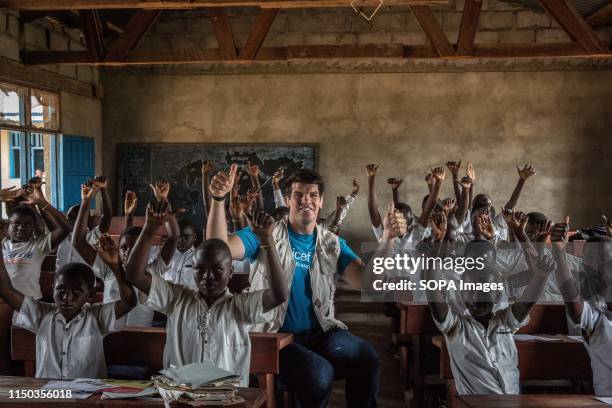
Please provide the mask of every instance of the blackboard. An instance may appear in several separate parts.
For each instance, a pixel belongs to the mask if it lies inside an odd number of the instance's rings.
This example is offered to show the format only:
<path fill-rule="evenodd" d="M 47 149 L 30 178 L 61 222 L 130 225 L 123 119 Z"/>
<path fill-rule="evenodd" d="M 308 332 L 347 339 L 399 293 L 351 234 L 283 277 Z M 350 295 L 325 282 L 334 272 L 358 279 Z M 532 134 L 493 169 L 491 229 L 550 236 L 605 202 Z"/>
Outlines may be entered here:
<path fill-rule="evenodd" d="M 134 191 L 138 197 L 138 205 L 135 216 L 144 216 L 147 203 L 154 198 L 149 185 L 157 180 L 165 180 L 171 182 L 170 201 L 174 208 L 184 208 L 187 212 L 185 216 L 191 218 L 200 229 L 204 221 L 204 211 L 201 186 L 201 169 L 203 161 L 210 160 L 215 164 L 213 175 L 220 170 L 228 170 L 231 163 L 237 163 L 240 169 L 244 169 L 247 160 L 259 165 L 260 171 L 260 181 L 267 211 L 272 212 L 274 208 L 273 190 L 271 183 L 271 175 L 281 167 L 285 167 L 285 179 L 301 168 L 317 170 L 318 145 L 314 144 L 213 144 L 193 143 L 185 144 L 163 143 L 150 143 L 146 144 L 118 144 L 118 187 L 117 208 L 123 209 L 123 198 L 127 190 Z M 240 182 L 242 195 L 251 187 L 248 175 L 243 170 Z"/>

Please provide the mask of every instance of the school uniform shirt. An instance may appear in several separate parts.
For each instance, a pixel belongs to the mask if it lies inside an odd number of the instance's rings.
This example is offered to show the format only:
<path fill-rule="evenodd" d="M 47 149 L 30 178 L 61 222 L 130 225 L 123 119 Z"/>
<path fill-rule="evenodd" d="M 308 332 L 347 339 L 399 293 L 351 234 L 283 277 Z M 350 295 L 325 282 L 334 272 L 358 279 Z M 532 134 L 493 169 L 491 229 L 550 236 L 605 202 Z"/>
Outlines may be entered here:
<path fill-rule="evenodd" d="M 120 294 L 117 282 L 113 272 L 103 260 L 97 255 L 92 268 L 96 276 L 104 281 L 104 287 L 103 302 L 104 304 L 116 301 L 120 299 Z M 133 326 L 141 326 L 150 327 L 152 324 L 154 311 L 140 303 L 130 311 L 127 316 L 127 324 Z M 153 275 L 162 277 L 168 269 L 168 265 L 163 260 L 162 256 L 157 256 L 154 261 L 148 264 L 146 271 Z M 134 287 L 136 295 L 139 299 L 144 294 Z"/>
<path fill-rule="evenodd" d="M 168 268 L 163 277 L 168 281 L 188 287 L 192 289 L 198 289 L 195 280 L 193 268 L 193 260 L 196 250 L 193 246 L 189 249 L 182 253 L 176 250 L 168 266 Z"/>
<path fill-rule="evenodd" d="M 53 304 L 40 302 L 26 295 L 16 318 L 15 324 L 36 334 L 36 378 L 70 379 L 81 378 L 107 378 L 103 341 L 104 337 L 108 334 L 122 329 L 126 322 L 125 316 L 117 320 L 115 314 L 115 303 L 101 304 L 85 304 L 80 313 L 68 323 L 58 308 Z"/>
<path fill-rule="evenodd" d="M 2 242 L 3 255 L 5 266 L 14 288 L 26 296 L 30 296 L 36 299 L 42 298 L 41 288 L 39 283 L 42 263 L 47 255 L 52 251 L 51 242 L 51 233 L 47 233 L 24 242 L 11 242 L 10 238 L 5 238 Z"/>
<path fill-rule="evenodd" d="M 604 313 L 585 301 L 583 304 L 583 309 L 581 317 L 580 326 L 583 332 L 584 343 L 590 357 L 593 374 L 593 385 L 596 396 L 612 397 L 612 312 Z"/>
<path fill-rule="evenodd" d="M 149 294 L 144 304 L 153 310 L 167 314 L 166 339 L 163 358 L 164 367 L 177 366 L 198 362 L 209 361 L 218 367 L 240 375 L 240 386 L 248 387 L 248 380 L 251 348 L 249 332 L 253 325 L 270 321 L 273 315 L 269 313 L 263 314 L 262 297 L 264 291 L 246 292 L 234 295 L 226 288 L 224 293 L 209 307 L 199 292 L 167 281 L 153 274 Z M 198 327 L 203 327 L 207 323 L 207 329 L 201 331 Z"/>
<path fill-rule="evenodd" d="M 67 263 L 74 262 L 86 263 L 75 248 L 72 245 L 72 239 L 73 233 L 71 232 L 58 246 L 56 258 L 56 270 Z M 86 238 L 87 242 L 93 245 L 97 244 L 101 233 L 98 226 L 92 230 L 87 232 Z"/>
<path fill-rule="evenodd" d="M 450 307 L 444 322 L 439 322 L 434 318 L 437 327 L 444 335 L 451 362 L 451 367 L 458 394 L 519 394 L 519 381 L 518 358 L 513 335 L 519 328 L 527 324 L 529 320 L 528 316 L 520 323 L 512 313 L 512 307 L 495 312 L 489 323 L 487 329 L 470 315 L 462 315 L 455 313 Z"/>

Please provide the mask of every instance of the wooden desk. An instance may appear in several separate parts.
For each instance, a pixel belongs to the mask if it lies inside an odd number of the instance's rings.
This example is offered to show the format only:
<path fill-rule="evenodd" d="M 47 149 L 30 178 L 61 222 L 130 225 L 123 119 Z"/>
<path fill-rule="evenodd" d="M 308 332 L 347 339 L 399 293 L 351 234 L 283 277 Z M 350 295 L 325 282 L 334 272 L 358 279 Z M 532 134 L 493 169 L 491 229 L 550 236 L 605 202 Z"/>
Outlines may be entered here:
<path fill-rule="evenodd" d="M 84 407 L 151 407 L 164 407 L 163 401 L 128 400 L 104 400 L 100 399 L 100 394 L 94 395 L 84 400 L 72 399 L 57 400 L 41 399 L 36 400 L 8 399 L 9 390 L 19 390 L 38 389 L 49 381 L 45 379 L 39 379 L 28 377 L 0 377 L 0 406 L 6 406 L 13 405 L 20 408 L 28 408 L 33 407 L 37 408 Z M 245 399 L 245 403 L 237 405 L 233 405 L 230 407 L 251 408 L 258 408 L 263 406 L 266 402 L 266 394 L 265 390 L 258 388 L 239 388 L 238 394 Z M 177 404 L 176 406 L 186 406 Z"/>
<path fill-rule="evenodd" d="M 163 354 L 166 333 L 164 328 L 156 328 L 127 326 L 120 331 L 107 335 L 104 340 L 104 346 L 107 365 L 145 366 L 153 373 L 163 368 Z M 274 376 L 279 373 L 279 351 L 293 341 L 293 335 L 289 333 L 255 333 L 250 334 L 251 344 L 251 359 L 249 372 L 258 376 L 260 388 L 266 388 L 268 407 L 274 406 L 275 400 L 275 387 Z M 34 376 L 36 360 L 35 335 L 27 330 L 17 327 L 12 327 L 12 337 L 11 348 L 13 360 L 24 361 L 27 376 Z"/>
<path fill-rule="evenodd" d="M 492 407 L 501 408 L 590 408 L 601 408 L 609 406 L 597 400 L 591 395 L 569 395 L 557 394 L 555 395 L 461 395 L 457 397 L 457 402 L 456 407 L 465 408 L 488 408 Z"/>

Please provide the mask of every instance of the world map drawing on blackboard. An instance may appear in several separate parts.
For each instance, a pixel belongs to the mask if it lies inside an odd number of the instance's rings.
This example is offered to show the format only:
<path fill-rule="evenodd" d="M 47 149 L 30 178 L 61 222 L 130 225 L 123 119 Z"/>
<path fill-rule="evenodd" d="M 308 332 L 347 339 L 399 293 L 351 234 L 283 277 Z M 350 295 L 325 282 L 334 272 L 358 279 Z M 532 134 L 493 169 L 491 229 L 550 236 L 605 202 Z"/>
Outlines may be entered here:
<path fill-rule="evenodd" d="M 149 184 L 157 180 L 168 180 L 171 184 L 170 201 L 174 208 L 184 208 L 187 212 L 185 216 L 191 217 L 199 229 L 203 225 L 205 214 L 202 197 L 202 164 L 209 159 L 215 164 L 214 175 L 217 171 L 229 169 L 230 163 L 236 163 L 242 171 L 240 182 L 240 193 L 244 194 L 250 187 L 251 183 L 245 168 L 247 161 L 258 165 L 260 170 L 259 178 L 267 211 L 271 213 L 274 209 L 273 192 L 271 178 L 276 171 L 283 167 L 286 178 L 301 168 L 316 170 L 317 145 L 280 145 L 264 144 L 260 145 L 208 144 L 121 144 L 118 148 L 119 183 L 117 203 L 121 203 L 126 190 L 135 191 L 139 199 L 136 215 L 144 215 L 146 204 L 153 198 Z"/>

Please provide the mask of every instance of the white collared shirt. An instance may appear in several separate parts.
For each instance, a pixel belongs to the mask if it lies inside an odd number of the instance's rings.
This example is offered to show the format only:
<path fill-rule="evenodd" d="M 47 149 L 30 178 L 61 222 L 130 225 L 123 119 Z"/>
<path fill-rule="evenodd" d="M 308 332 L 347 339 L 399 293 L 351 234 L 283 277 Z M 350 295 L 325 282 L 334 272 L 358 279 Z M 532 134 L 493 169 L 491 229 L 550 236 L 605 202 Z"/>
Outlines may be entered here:
<path fill-rule="evenodd" d="M 2 245 L 4 261 L 5 266 L 14 288 L 26 296 L 30 296 L 36 299 L 42 298 L 40 283 L 41 266 L 45 258 L 52 250 L 51 243 L 51 233 L 46 233 L 48 234 L 32 238 L 24 242 L 11 242 L 10 238 L 6 238 L 2 241 Z"/>
<path fill-rule="evenodd" d="M 522 322 L 517 321 L 512 312 L 512 307 L 495 312 L 489 323 L 487 329 L 470 315 L 461 315 L 454 313 L 452 308 L 449 308 L 445 321 L 441 323 L 434 319 L 438 328 L 444 335 L 450 358 L 452 372 L 455 380 L 458 394 L 518 394 L 520 390 L 517 350 L 514 341 L 513 334 L 521 327 L 527 324 L 529 316 Z"/>
<path fill-rule="evenodd" d="M 198 291 L 174 284 L 152 274 L 151 288 L 145 304 L 152 309 L 167 315 L 166 340 L 164 351 L 164 367 L 179 366 L 195 362 L 210 361 L 216 366 L 241 376 L 240 386 L 248 386 L 248 378 L 250 362 L 250 343 L 249 332 L 254 324 L 269 322 L 273 315 L 269 313 L 264 314 L 262 302 L 263 290 L 232 295 L 227 288 L 222 296 L 209 307 Z M 208 320 L 208 327 L 203 335 L 198 327 Z"/>
<path fill-rule="evenodd" d="M 66 322 L 64 316 L 54 304 L 40 302 L 26 296 L 16 318 L 15 324 L 36 334 L 36 378 L 72 379 L 79 378 L 103 378 L 107 377 L 103 343 L 104 337 L 108 334 L 122 329 L 126 321 L 125 316 L 117 320 L 115 316 L 115 303 L 86 305 L 82 309 L 81 313 L 73 318 L 70 322 Z"/>
<path fill-rule="evenodd" d="M 56 258 L 56 270 L 67 263 L 74 262 L 86 263 L 75 248 L 72 245 L 72 239 L 73 233 L 71 232 L 58 246 Z M 98 241 L 101 234 L 99 227 L 95 227 L 92 231 L 87 231 L 86 238 L 87 242 L 94 246 Z"/>
<path fill-rule="evenodd" d="M 603 397 L 612 397 L 612 313 L 606 314 L 595 308 L 584 300 L 580 326 L 583 331 L 584 343 L 590 357 L 593 374 L 593 386 L 596 395 Z"/>
<path fill-rule="evenodd" d="M 162 277 L 168 281 L 188 287 L 192 289 L 198 289 L 195 280 L 193 268 L 193 260 L 196 250 L 193 246 L 186 251 L 181 253 L 180 251 L 176 250 L 170 262 L 167 270 Z"/>
<path fill-rule="evenodd" d="M 97 255 L 92 268 L 96 277 L 101 278 L 104 282 L 104 286 L 103 303 L 108 303 L 120 300 L 120 291 L 114 274 L 110 267 Z M 140 326 L 151 327 L 154 314 L 153 310 L 139 303 L 127 314 L 127 324 L 131 326 Z M 164 262 L 162 257 L 159 254 L 147 267 L 148 272 L 157 276 L 163 276 L 169 266 Z M 135 287 L 134 287 L 137 299 L 144 295 Z"/>

